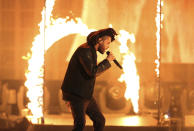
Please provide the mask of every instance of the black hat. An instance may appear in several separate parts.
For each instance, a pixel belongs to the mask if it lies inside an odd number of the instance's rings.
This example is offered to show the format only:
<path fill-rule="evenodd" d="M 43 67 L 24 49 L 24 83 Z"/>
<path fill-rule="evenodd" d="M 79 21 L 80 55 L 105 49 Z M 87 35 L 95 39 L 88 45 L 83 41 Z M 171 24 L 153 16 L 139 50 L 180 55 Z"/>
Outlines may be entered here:
<path fill-rule="evenodd" d="M 116 31 L 112 28 L 105 28 L 107 29 L 102 29 L 97 31 L 91 32 L 87 37 L 87 43 L 90 45 L 95 45 L 100 37 L 106 36 L 110 36 L 111 37 L 111 41 L 114 41 L 115 40 L 114 36 L 115 38 L 115 35 L 117 35 Z"/>

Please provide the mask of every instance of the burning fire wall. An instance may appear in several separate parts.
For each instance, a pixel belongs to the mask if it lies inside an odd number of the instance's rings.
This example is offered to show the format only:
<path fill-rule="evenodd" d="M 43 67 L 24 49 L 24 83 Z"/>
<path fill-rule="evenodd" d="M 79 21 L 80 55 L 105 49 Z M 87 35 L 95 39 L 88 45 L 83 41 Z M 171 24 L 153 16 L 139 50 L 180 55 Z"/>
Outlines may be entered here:
<path fill-rule="evenodd" d="M 18 114 L 23 115 L 27 115 L 28 119 L 34 123 L 40 123 L 45 114 L 58 114 L 63 112 L 69 112 L 65 106 L 61 96 L 60 87 L 62 81 L 70 58 L 77 47 L 85 42 L 87 35 L 91 32 L 102 28 L 113 27 L 119 34 L 116 39 L 111 45 L 110 49 L 115 55 L 117 59 L 123 66 L 123 71 L 113 64 L 111 69 L 106 72 L 101 76 L 97 78 L 94 95 L 103 111 L 106 113 L 119 113 L 134 114 L 150 112 L 148 113 L 156 113 L 159 109 L 162 112 L 168 112 L 170 105 L 172 96 L 176 98 L 183 98 L 188 95 L 187 101 L 191 101 L 193 97 L 194 70 L 193 59 L 194 49 L 192 33 L 193 33 L 191 20 L 192 10 L 190 6 L 194 2 L 190 1 L 185 1 L 173 2 L 174 0 L 167 1 L 159 0 L 152 1 L 146 0 L 136 1 L 128 0 L 121 2 L 114 0 L 109 1 L 99 0 L 64 0 L 46 0 L 45 3 L 36 0 L 32 6 L 30 2 L 18 3 L 16 9 L 22 20 L 22 13 L 36 10 L 37 5 L 36 17 L 31 26 L 29 16 L 23 21 L 28 23 L 29 28 L 16 27 L 13 33 L 20 33 L 15 39 L 16 46 L 4 48 L 9 39 L 1 38 L 2 44 L 2 49 L 11 50 L 13 47 L 16 53 L 14 59 L 18 60 L 22 63 L 15 62 L 16 68 L 10 76 L 8 72 L 14 68 L 11 66 L 6 66 L 0 67 L 2 71 L 0 88 L 4 93 L 0 94 L 1 106 L 2 110 L 6 109 L 6 102 L 11 104 L 10 109 L 17 109 Z M 194 105 L 184 105 L 184 99 L 178 101 L 181 106 L 186 107 L 185 112 L 192 112 Z M 33 35 L 21 33 L 24 30 L 34 30 Z M 98 54 L 98 63 L 107 55 Z M 6 94 L 10 97 L 7 102 L 2 96 Z M 6 54 L 1 56 L 1 62 L 5 59 Z M 20 41 L 28 38 L 27 42 L 21 43 Z M 15 18 L 17 22 L 22 23 L 19 18 Z M 9 8 L 9 3 L 5 3 L 5 7 Z M 12 84 L 18 81 L 18 79 L 20 84 Z M 17 104 L 21 100 L 26 102 Z M 2 12 L 7 11 L 3 7 Z M 31 7 L 27 10 L 25 6 Z M 24 8 L 24 10 L 20 9 L 20 6 Z M 180 20 L 180 16 L 185 18 Z M 22 44 L 26 44 L 24 49 Z M 13 59 L 7 59 L 8 62 Z M 19 52 L 23 49 L 23 53 Z M 173 10 L 178 8 L 178 11 Z"/>

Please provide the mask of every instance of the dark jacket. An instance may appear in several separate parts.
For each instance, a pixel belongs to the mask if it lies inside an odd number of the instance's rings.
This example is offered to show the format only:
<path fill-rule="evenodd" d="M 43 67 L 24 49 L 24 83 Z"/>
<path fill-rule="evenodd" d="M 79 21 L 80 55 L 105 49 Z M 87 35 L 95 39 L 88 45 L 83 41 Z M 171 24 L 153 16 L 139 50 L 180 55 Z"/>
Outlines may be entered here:
<path fill-rule="evenodd" d="M 63 94 L 63 99 L 66 100 L 71 100 L 72 98 L 72 96 L 77 98 L 78 97 L 85 99 L 91 99 L 93 93 L 96 77 L 106 70 L 111 66 L 108 60 L 106 59 L 101 62 L 97 65 L 97 56 L 96 51 L 94 47 L 90 46 L 86 43 L 86 44 L 81 45 L 74 53 L 70 61 L 61 87 Z"/>

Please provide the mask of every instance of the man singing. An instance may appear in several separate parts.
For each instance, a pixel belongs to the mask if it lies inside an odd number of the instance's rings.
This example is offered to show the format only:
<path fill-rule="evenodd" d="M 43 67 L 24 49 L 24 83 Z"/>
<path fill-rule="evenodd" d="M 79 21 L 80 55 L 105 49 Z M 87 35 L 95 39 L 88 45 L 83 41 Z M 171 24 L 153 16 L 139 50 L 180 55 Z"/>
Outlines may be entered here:
<path fill-rule="evenodd" d="M 94 87 L 96 78 L 96 76 L 98 76 L 105 71 L 111 67 L 110 61 L 111 62 L 115 59 L 114 55 L 110 52 L 110 54 L 102 61 L 98 64 L 97 63 L 97 51 L 98 51 L 102 54 L 104 54 L 107 49 L 108 49 L 111 42 L 115 40 L 115 35 L 118 35 L 117 34 L 113 28 L 105 28 L 107 29 L 102 29 L 97 31 L 91 32 L 87 37 L 87 42 L 78 47 L 74 53 L 70 61 L 61 87 L 63 95 L 63 100 L 68 101 L 70 105 L 72 114 L 74 121 L 74 126 L 73 131 L 83 131 L 85 124 L 86 120 L 85 119 L 85 114 L 87 114 L 93 122 L 94 131 L 103 131 L 103 129 L 105 125 L 105 119 L 98 106 L 93 96 Z"/>

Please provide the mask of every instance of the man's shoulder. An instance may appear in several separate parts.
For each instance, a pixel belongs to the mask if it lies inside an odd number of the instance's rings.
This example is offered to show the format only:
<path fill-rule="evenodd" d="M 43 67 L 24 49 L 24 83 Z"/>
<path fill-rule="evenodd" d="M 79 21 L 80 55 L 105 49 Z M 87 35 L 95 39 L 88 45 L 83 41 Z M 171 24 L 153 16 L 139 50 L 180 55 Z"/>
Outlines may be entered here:
<path fill-rule="evenodd" d="M 86 48 L 86 49 L 91 47 L 86 43 L 85 43 L 81 45 L 80 44 L 80 48 Z"/>
<path fill-rule="evenodd" d="M 91 50 L 90 46 L 86 43 L 85 43 L 81 45 L 80 45 L 77 50 L 79 52 L 91 52 Z"/>

